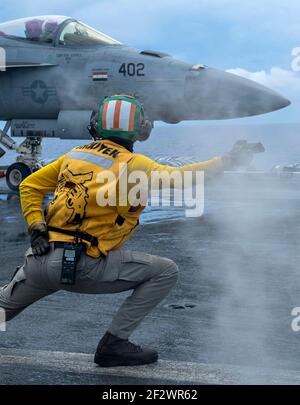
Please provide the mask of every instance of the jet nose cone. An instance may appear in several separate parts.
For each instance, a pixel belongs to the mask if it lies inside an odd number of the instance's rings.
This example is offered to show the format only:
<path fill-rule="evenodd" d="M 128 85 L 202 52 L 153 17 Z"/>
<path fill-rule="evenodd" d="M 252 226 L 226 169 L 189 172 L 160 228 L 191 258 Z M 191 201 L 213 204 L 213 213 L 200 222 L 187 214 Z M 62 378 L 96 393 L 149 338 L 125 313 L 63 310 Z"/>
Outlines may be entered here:
<path fill-rule="evenodd" d="M 233 74 L 220 71 L 215 69 L 207 68 L 196 72 L 192 72 L 187 76 L 185 89 L 186 111 L 192 113 L 194 119 L 220 119 L 237 118 L 262 114 L 274 111 L 286 107 L 291 102 L 272 90 L 257 83 Z"/>

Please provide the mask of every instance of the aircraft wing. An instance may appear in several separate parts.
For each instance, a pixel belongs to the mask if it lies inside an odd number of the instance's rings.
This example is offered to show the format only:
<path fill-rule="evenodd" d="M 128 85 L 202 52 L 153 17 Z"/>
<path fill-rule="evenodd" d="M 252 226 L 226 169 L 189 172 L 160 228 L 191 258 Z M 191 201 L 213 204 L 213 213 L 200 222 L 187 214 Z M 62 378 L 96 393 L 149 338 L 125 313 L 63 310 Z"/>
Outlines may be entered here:
<path fill-rule="evenodd" d="M 44 67 L 53 67 L 58 65 L 53 64 L 43 63 L 39 63 L 21 62 L 6 62 L 6 64 L 4 65 L 0 65 L 0 71 L 5 71 L 5 69 L 20 68 L 25 68 Z"/>

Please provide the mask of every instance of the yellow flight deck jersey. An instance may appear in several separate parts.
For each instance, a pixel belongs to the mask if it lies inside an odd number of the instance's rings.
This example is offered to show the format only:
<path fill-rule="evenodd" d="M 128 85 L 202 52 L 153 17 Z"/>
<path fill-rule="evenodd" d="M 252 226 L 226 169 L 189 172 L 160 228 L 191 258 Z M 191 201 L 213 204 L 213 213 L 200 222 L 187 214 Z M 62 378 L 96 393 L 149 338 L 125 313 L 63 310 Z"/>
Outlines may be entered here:
<path fill-rule="evenodd" d="M 87 253 L 93 257 L 98 257 L 102 254 L 106 255 L 109 251 L 120 247 L 132 233 L 138 224 L 139 217 L 146 205 L 129 205 L 127 194 L 120 204 L 118 192 L 115 193 L 115 204 L 99 205 L 99 192 L 105 185 L 107 192 L 100 194 L 107 197 L 109 190 L 108 184 L 117 191 L 120 183 L 120 177 L 126 166 L 127 176 L 134 171 L 143 171 L 149 180 L 153 171 L 170 173 L 176 170 L 181 172 L 188 171 L 202 171 L 211 175 L 217 174 L 223 171 L 222 157 L 216 157 L 211 160 L 177 167 L 162 165 L 143 155 L 133 153 L 110 140 L 99 140 L 83 146 L 79 146 L 57 160 L 27 177 L 20 185 L 21 202 L 23 214 L 29 225 L 35 222 L 44 222 L 42 207 L 43 198 L 46 193 L 54 192 L 54 198 L 45 210 L 45 220 L 49 226 L 72 231 L 79 230 L 98 238 L 98 246 L 92 246 L 89 242 L 83 241 L 87 246 Z M 58 241 L 73 242 L 75 237 L 49 231 L 49 242 Z M 103 183 L 102 176 L 108 172 L 112 175 L 111 182 Z"/>

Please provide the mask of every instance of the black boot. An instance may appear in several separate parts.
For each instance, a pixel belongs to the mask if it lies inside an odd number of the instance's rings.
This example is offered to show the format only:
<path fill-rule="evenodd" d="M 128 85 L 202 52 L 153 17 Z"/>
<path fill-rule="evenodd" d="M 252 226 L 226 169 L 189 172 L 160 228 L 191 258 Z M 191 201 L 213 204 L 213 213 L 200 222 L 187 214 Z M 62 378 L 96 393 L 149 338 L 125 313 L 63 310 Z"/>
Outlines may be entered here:
<path fill-rule="evenodd" d="M 124 366 L 130 366 L 147 364 L 152 363 L 157 361 L 158 357 L 158 353 L 154 350 L 143 348 L 130 342 L 126 339 L 122 339 L 107 332 L 103 337 L 99 343 L 95 354 L 94 361 L 97 364 L 103 367 Z"/>

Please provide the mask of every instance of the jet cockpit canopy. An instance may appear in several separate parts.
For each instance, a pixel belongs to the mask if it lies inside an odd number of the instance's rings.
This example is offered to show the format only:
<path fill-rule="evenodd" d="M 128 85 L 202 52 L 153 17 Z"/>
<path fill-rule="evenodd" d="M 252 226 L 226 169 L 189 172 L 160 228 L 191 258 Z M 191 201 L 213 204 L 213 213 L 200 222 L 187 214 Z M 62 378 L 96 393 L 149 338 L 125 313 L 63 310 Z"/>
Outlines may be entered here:
<path fill-rule="evenodd" d="M 0 24 L 0 36 L 10 39 L 29 41 L 40 44 L 51 44 L 59 46 L 81 46 L 104 45 L 116 45 L 121 43 L 85 24 L 71 18 L 63 16 L 39 16 L 37 17 L 32 17 L 15 20 Z"/>

